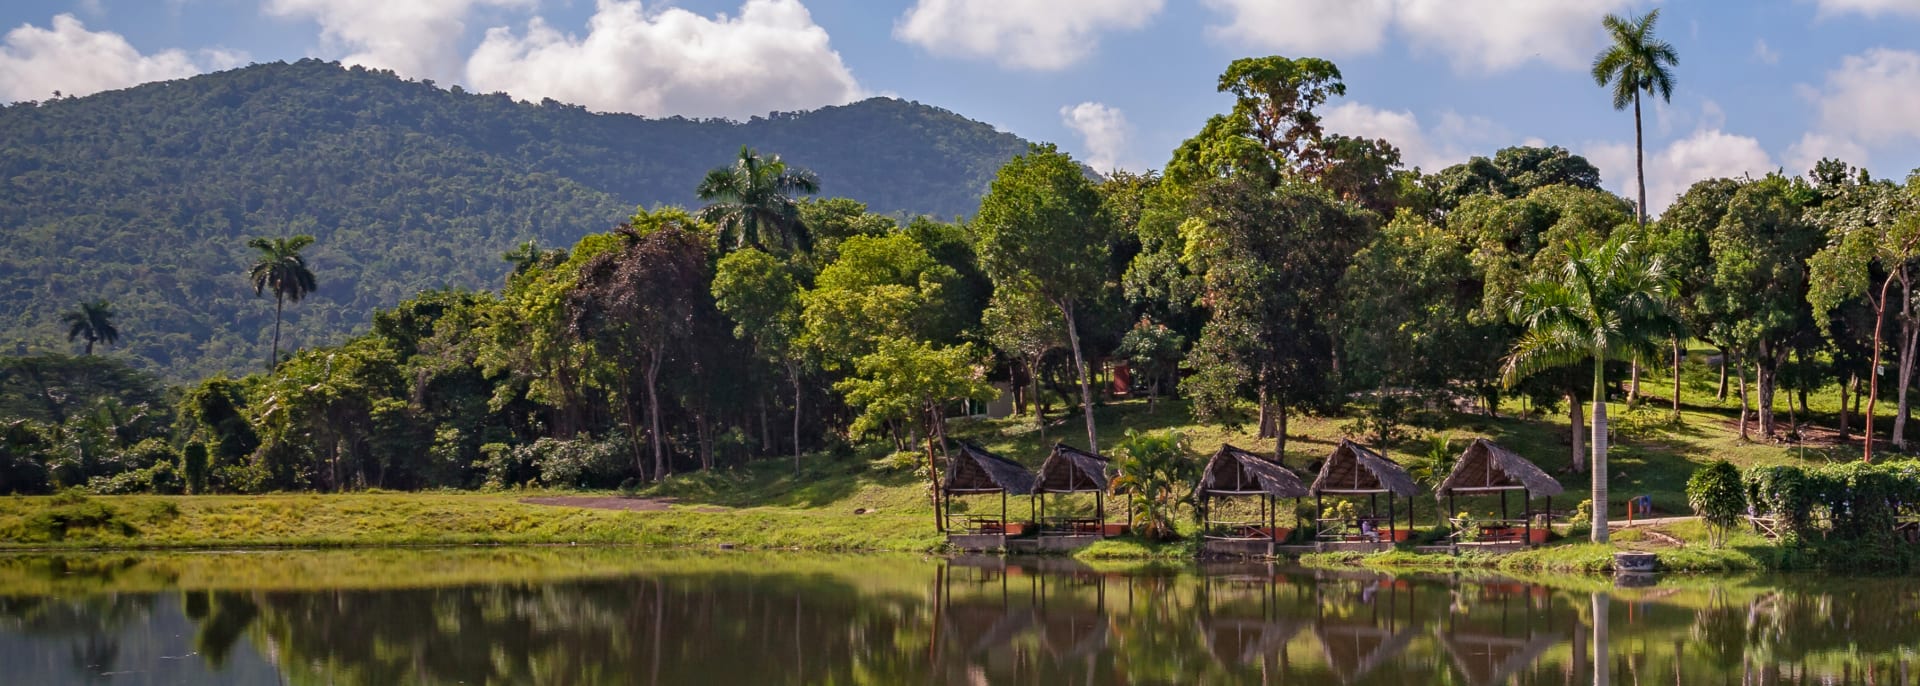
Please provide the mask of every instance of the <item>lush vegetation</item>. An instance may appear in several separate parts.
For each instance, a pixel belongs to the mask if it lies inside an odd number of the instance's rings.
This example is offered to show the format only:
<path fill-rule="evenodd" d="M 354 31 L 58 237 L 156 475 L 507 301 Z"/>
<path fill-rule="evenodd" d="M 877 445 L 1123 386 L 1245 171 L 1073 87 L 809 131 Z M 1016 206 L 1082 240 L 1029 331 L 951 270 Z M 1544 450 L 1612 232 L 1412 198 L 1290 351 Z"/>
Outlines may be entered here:
<path fill-rule="evenodd" d="M 881 492 L 890 513 L 920 507 L 954 440 L 971 440 L 1030 462 L 1052 439 L 1092 445 L 1127 428 L 1129 440 L 1113 449 L 1157 538 L 1177 535 L 1190 506 L 1178 485 L 1219 441 L 1257 447 L 1291 468 L 1310 468 L 1330 439 L 1354 437 L 1400 457 L 1429 484 L 1443 477 L 1457 438 L 1491 436 L 1571 478 L 1565 505 L 1590 496 L 1594 537 L 1604 540 L 1612 487 L 1650 496 L 1667 513 L 1701 506 L 1726 528 L 1725 483 L 1706 501 L 1683 487 L 1696 467 L 1718 458 L 1787 484 L 1793 465 L 1846 453 L 1864 395 L 1870 419 L 1881 391 L 1876 359 L 1890 358 L 1893 431 L 1876 437 L 1903 452 L 1920 319 L 1907 292 L 1920 250 L 1920 180 L 1899 184 L 1829 159 L 1804 176 L 1702 180 L 1644 226 L 1633 204 L 1601 189 L 1596 168 L 1561 148 L 1516 147 L 1431 173 L 1405 168 L 1391 143 L 1325 133 L 1315 111 L 1346 92 L 1338 67 L 1322 59 L 1236 59 L 1218 82 L 1235 104 L 1174 151 L 1163 172 L 1095 178 L 1054 146 L 1033 146 L 1000 169 L 969 222 L 903 219 L 833 193 L 834 174 L 752 148 L 734 150 L 686 187 L 703 205 L 644 209 L 562 248 L 530 241 L 505 252 L 500 290 L 427 290 L 373 314 L 369 330 L 330 347 L 295 344 L 265 372 L 211 377 L 170 390 L 111 356 L 26 355 L 6 359 L 0 384 L 11 419 L 0 439 L 0 490 L 36 494 L 77 487 L 104 494 L 457 489 L 623 489 L 741 508 L 773 482 L 829 495 L 796 504 L 799 517 Z M 311 314 L 329 282 L 324 270 L 302 277 L 302 248 L 320 256 L 330 238 L 309 244 L 255 238 L 257 292 L 316 293 L 287 311 Z M 1920 497 L 1899 497 L 1865 523 L 1851 511 L 1826 510 L 1843 532 L 1877 526 Z M 960 421 L 1002 397 L 1016 416 L 992 422 Z M 457 103 L 465 96 L 387 80 L 377 82 Z M 1880 488 L 1876 470 L 1845 476 L 1850 488 Z M 1754 491 L 1782 501 L 1803 497 L 1784 487 Z M 1812 515 L 1784 508 L 1797 532 Z"/>
<path fill-rule="evenodd" d="M 496 258 L 515 245 L 564 246 L 617 223 L 638 205 L 693 204 L 703 174 L 734 157 L 742 145 L 777 153 L 822 175 L 826 192 L 866 202 L 881 215 L 950 217 L 973 213 L 995 169 L 1025 148 L 1023 140 L 944 110 L 896 100 L 877 99 L 805 113 L 773 113 L 744 122 L 653 119 L 593 112 L 552 101 L 530 103 L 403 80 L 387 73 L 310 60 L 289 64 L 269 64 L 87 96 L 0 106 L 0 328 L 6 350 L 67 351 L 60 313 L 80 302 L 111 301 L 122 336 L 112 350 L 174 382 L 261 369 L 270 351 L 276 298 L 246 288 L 245 272 L 255 259 L 248 239 L 309 234 L 317 239 L 306 255 L 320 286 L 304 304 L 287 307 L 284 341 L 296 349 L 338 343 L 350 332 L 364 332 L 375 308 L 389 308 L 426 289 L 496 289 L 509 268 Z"/>

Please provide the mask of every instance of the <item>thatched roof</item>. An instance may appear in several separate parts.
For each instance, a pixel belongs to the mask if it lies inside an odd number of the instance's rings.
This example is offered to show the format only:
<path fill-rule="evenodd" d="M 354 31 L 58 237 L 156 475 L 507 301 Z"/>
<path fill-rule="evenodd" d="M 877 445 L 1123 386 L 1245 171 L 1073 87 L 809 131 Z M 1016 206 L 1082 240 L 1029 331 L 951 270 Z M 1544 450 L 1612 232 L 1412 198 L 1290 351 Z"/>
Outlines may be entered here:
<path fill-rule="evenodd" d="M 949 464 L 943 488 L 947 493 L 983 493 L 1004 491 L 1015 494 L 1026 494 L 1032 491 L 1035 479 L 1034 474 L 1022 465 L 994 454 L 970 443 L 961 441 Z"/>
<path fill-rule="evenodd" d="M 1204 644 L 1215 660 L 1225 665 L 1252 664 L 1264 656 L 1278 652 L 1288 641 L 1305 628 L 1304 624 L 1287 621 L 1264 621 L 1252 619 L 1227 619 L 1207 617 L 1197 620 Z"/>
<path fill-rule="evenodd" d="M 1340 494 L 1390 493 L 1397 496 L 1410 497 L 1417 495 L 1420 489 L 1409 473 L 1397 463 L 1350 440 L 1343 439 L 1324 463 L 1310 491 L 1315 496 L 1323 493 Z"/>
<path fill-rule="evenodd" d="M 1111 464 L 1108 459 L 1058 442 L 1039 469 L 1033 493 L 1106 492 L 1112 476 Z"/>
<path fill-rule="evenodd" d="M 1460 457 L 1447 477 L 1436 489 L 1436 496 L 1444 496 L 1456 491 L 1463 492 L 1525 489 L 1532 497 L 1560 495 L 1564 489 L 1558 481 L 1525 458 L 1486 439 L 1475 439 Z"/>
<path fill-rule="evenodd" d="M 1296 498 L 1308 495 L 1309 491 L 1298 476 L 1290 470 L 1251 452 L 1223 443 L 1206 465 L 1195 491 L 1195 495 L 1253 495 L 1264 494 L 1282 498 Z"/>

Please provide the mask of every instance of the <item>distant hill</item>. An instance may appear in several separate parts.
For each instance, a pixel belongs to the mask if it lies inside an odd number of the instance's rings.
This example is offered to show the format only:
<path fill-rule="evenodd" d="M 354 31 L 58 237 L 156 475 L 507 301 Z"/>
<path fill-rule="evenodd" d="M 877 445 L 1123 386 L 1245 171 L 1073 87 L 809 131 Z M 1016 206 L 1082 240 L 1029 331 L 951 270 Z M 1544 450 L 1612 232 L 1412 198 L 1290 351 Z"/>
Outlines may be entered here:
<path fill-rule="evenodd" d="M 217 371 L 245 371 L 263 365 L 273 308 L 246 288 L 247 237 L 305 232 L 319 237 L 310 255 L 322 287 L 310 300 L 289 309 L 287 341 L 296 346 L 327 342 L 366 325 L 371 311 L 431 287 L 494 288 L 507 270 L 499 254 L 529 238 L 551 247 L 612 226 L 638 205 L 694 204 L 692 190 L 706 170 L 728 163 L 742 144 L 779 155 L 820 175 L 824 195 L 856 198 L 878 212 L 953 217 L 972 213 L 998 166 L 1025 149 L 1026 141 L 945 110 L 883 97 L 804 113 L 779 113 L 745 122 L 600 114 L 549 100 L 534 104 L 399 79 L 390 73 L 307 60 L 262 65 L 94 95 L 0 108 L 0 351 L 66 349 L 57 314 L 82 300 L 108 298 L 120 312 L 121 344 L 110 353 L 132 355 L 164 377 L 179 380 Z"/>

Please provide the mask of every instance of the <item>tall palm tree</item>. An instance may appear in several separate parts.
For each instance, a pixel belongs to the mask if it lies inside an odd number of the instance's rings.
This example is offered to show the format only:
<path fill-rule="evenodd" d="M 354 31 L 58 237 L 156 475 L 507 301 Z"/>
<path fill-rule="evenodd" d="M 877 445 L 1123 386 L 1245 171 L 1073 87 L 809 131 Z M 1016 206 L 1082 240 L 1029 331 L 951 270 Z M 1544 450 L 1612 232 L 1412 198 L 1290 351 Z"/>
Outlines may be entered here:
<path fill-rule="evenodd" d="M 111 345 L 117 341 L 118 332 L 112 321 L 115 314 L 107 300 L 80 303 L 77 308 L 63 314 L 61 322 L 69 327 L 67 337 L 70 342 L 79 339 L 84 340 L 84 354 L 91 355 L 96 342 L 101 342 Z"/>
<path fill-rule="evenodd" d="M 258 237 L 250 240 L 247 245 L 259 251 L 259 259 L 249 270 L 250 283 L 256 288 L 256 296 L 261 295 L 270 289 L 276 298 L 275 323 L 271 353 L 267 366 L 270 372 L 277 364 L 284 304 L 289 301 L 298 302 L 317 288 L 314 275 L 308 268 L 300 251 L 314 243 L 315 239 L 309 235 L 297 235 L 292 237 L 272 239 Z"/>
<path fill-rule="evenodd" d="M 1612 43 L 1595 57 L 1591 73 L 1597 85 L 1612 88 L 1612 103 L 1616 110 L 1633 109 L 1636 137 L 1636 171 L 1638 186 L 1638 220 L 1643 228 L 1647 220 L 1641 105 L 1640 94 L 1658 95 L 1663 101 L 1670 102 L 1674 81 L 1671 68 L 1677 65 L 1677 53 L 1672 45 L 1655 37 L 1653 32 L 1660 12 L 1657 8 L 1640 17 L 1610 15 L 1602 20 Z"/>
<path fill-rule="evenodd" d="M 786 165 L 777 154 L 766 158 L 748 147 L 742 147 L 733 166 L 713 168 L 696 188 L 697 197 L 710 204 L 700 212 L 701 219 L 715 224 L 720 229 L 722 246 L 730 242 L 736 247 L 775 245 L 809 249 L 809 237 L 799 218 L 798 206 L 794 200 L 795 195 L 819 193 L 819 181 L 812 172 Z"/>
<path fill-rule="evenodd" d="M 1527 328 L 1506 360 L 1502 374 L 1508 386 L 1536 371 L 1590 360 L 1593 365 L 1591 457 L 1590 462 L 1593 506 L 1592 541 L 1607 542 L 1607 464 L 1608 436 L 1605 363 L 1613 359 L 1648 359 L 1661 352 L 1660 346 L 1678 329 L 1666 305 L 1675 287 L 1659 257 L 1642 254 L 1624 230 L 1597 245 L 1582 241 L 1572 244 L 1564 265 L 1555 273 L 1542 274 L 1524 286 L 1510 303 L 1511 315 Z"/>

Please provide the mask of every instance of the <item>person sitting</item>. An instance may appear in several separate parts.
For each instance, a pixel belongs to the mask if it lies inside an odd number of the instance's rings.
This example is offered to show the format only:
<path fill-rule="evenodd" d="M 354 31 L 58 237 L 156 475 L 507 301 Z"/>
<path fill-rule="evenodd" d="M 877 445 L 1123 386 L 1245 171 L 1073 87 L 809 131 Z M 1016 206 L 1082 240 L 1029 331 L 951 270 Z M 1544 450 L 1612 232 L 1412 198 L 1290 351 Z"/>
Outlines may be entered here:
<path fill-rule="evenodd" d="M 1361 520 L 1360 528 L 1361 536 L 1366 540 L 1370 542 L 1378 542 L 1380 539 L 1378 530 L 1375 522 L 1371 519 Z"/>

